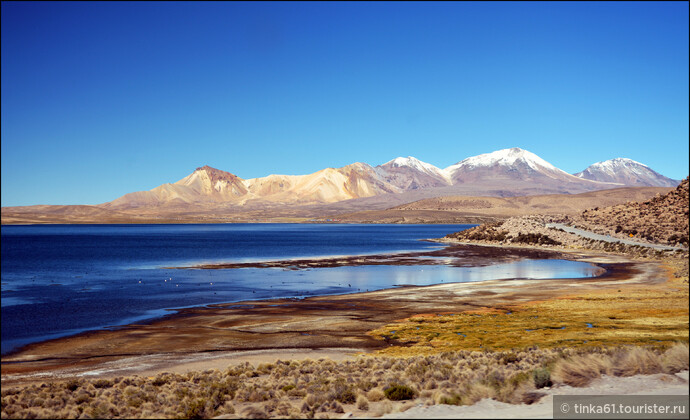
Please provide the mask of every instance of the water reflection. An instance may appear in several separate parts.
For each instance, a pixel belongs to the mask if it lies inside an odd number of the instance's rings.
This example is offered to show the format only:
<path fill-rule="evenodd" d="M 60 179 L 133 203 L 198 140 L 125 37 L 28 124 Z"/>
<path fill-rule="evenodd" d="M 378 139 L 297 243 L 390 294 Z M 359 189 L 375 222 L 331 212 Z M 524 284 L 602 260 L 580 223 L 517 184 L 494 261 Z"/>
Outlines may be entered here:
<path fill-rule="evenodd" d="M 303 295 L 345 293 L 369 291 L 399 286 L 419 286 L 450 283 L 508 279 L 532 279 L 587 278 L 596 276 L 601 269 L 594 265 L 582 262 L 563 260 L 522 260 L 514 262 L 478 267 L 458 267 L 446 265 L 404 266 L 364 266 L 321 268 L 294 271 L 275 269 L 215 270 L 233 278 L 234 287 L 238 286 L 237 272 L 243 272 L 241 283 L 250 283 L 258 287 L 265 287 L 268 278 L 263 275 L 267 272 L 278 273 L 279 284 L 271 282 L 274 293 L 279 289 L 285 292 L 301 290 Z"/>
<path fill-rule="evenodd" d="M 596 276 L 599 270 L 597 266 L 587 263 L 563 260 L 520 260 L 520 261 L 483 267 L 460 267 L 455 274 L 455 281 L 464 282 L 479 281 L 491 279 L 540 279 L 563 278 L 575 278 L 592 277 Z"/>

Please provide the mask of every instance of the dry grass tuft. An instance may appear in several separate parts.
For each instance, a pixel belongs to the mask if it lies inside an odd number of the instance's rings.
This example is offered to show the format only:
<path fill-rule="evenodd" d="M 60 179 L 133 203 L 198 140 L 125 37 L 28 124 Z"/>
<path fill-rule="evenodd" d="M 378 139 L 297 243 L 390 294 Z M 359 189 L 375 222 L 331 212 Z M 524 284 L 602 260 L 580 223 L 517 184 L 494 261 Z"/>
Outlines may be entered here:
<path fill-rule="evenodd" d="M 605 356 L 598 354 L 588 354 L 575 356 L 571 358 L 557 362 L 551 373 L 552 380 L 557 383 L 561 383 L 575 387 L 582 387 L 587 385 L 594 379 L 598 378 L 603 374 L 609 374 L 612 369 L 611 359 Z"/>
<path fill-rule="evenodd" d="M 257 419 L 261 419 L 269 417 L 262 407 L 255 405 L 251 405 L 247 407 L 242 411 L 242 418 Z"/>
<path fill-rule="evenodd" d="M 675 373 L 689 369 L 689 348 L 687 343 L 678 343 L 666 351 L 662 356 L 661 363 L 665 372 L 670 373 Z"/>
<path fill-rule="evenodd" d="M 392 404 L 390 401 L 386 400 L 379 404 L 378 404 L 373 414 L 374 417 L 380 417 L 391 412 L 392 412 L 393 408 Z"/>
<path fill-rule="evenodd" d="M 483 399 L 491 399 L 496 397 L 496 392 L 495 388 L 480 383 L 476 383 L 471 385 L 466 394 L 462 396 L 462 400 L 463 404 L 467 405 L 471 405 Z"/>
<path fill-rule="evenodd" d="M 367 399 L 372 402 L 377 402 L 383 400 L 385 397 L 384 393 L 379 389 L 371 389 L 366 395 Z"/>
<path fill-rule="evenodd" d="M 663 371 L 660 355 L 646 348 L 636 347 L 622 351 L 617 361 L 616 360 L 612 370 L 615 376 L 632 376 L 638 374 L 651 374 Z"/>

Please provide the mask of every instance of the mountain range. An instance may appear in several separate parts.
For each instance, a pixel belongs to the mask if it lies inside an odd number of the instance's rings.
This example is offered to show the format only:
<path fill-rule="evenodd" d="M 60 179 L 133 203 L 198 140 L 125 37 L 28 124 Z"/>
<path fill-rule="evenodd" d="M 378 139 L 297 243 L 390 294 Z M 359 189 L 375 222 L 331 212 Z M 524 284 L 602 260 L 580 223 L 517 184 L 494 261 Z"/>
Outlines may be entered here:
<path fill-rule="evenodd" d="M 2 207 L 2 224 L 53 223 L 216 223 L 269 221 L 278 222 L 299 222 L 329 219 L 376 222 L 472 222 L 486 218 L 506 217 L 517 208 L 530 212 L 567 210 L 589 203 L 593 206 L 618 204 L 633 199 L 645 199 L 666 191 L 680 182 L 661 175 L 641 163 L 622 158 L 596 163 L 579 173 L 569 174 L 528 151 L 518 148 L 510 148 L 467 158 L 443 169 L 409 156 L 396 158 L 377 167 L 358 162 L 339 168 L 327 168 L 308 175 L 273 175 L 245 180 L 229 172 L 206 166 L 200 167 L 177 182 L 164 184 L 147 191 L 132 192 L 107 203 L 95 205 L 47 205 Z M 524 203 L 517 201 L 498 201 L 490 208 L 470 208 L 467 203 L 481 203 L 483 197 L 509 198 L 522 196 L 536 197 Z M 457 204 L 448 208 L 448 199 Z M 417 205 L 406 205 L 424 200 Z"/>
<path fill-rule="evenodd" d="M 657 186 L 672 187 L 680 182 L 661 175 L 642 164 L 628 159 L 617 159 L 596 163 L 573 176 L 528 151 L 518 148 L 510 148 L 468 158 L 446 168 L 441 169 L 412 157 L 399 157 L 376 167 L 358 162 L 339 168 L 327 168 L 308 175 L 270 175 L 258 178 L 243 179 L 231 173 L 206 166 L 197 168 L 193 173 L 174 183 L 164 184 L 148 191 L 132 192 L 100 206 L 116 210 L 140 207 L 175 207 L 207 203 L 223 204 L 235 207 L 255 208 L 276 205 L 305 205 L 324 204 L 369 198 L 367 202 L 381 209 L 382 200 L 393 205 L 425 198 L 452 195 L 510 196 L 555 193 L 576 193 L 629 186 Z"/>

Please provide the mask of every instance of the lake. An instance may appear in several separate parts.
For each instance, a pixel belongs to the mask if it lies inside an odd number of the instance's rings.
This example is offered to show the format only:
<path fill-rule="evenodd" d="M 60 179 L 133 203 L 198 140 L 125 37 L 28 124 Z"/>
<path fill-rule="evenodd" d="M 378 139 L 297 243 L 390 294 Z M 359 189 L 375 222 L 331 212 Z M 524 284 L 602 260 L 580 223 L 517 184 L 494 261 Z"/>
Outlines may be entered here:
<path fill-rule="evenodd" d="M 432 250 L 442 246 L 422 239 L 441 237 L 474 225 L 250 224 L 186 224 L 182 225 L 54 225 L 2 226 L 1 268 L 2 298 L 2 354 L 26 344 L 74 334 L 88 330 L 122 325 L 163 316 L 171 309 L 235 301 L 349 293 L 408 285 L 427 285 L 440 283 L 512 278 L 573 278 L 594 276 L 596 267 L 585 263 L 561 260 L 527 260 L 484 267 L 420 266 L 359 266 L 289 270 L 281 268 L 252 268 L 209 270 L 163 268 L 174 266 L 331 256 L 374 254 Z"/>

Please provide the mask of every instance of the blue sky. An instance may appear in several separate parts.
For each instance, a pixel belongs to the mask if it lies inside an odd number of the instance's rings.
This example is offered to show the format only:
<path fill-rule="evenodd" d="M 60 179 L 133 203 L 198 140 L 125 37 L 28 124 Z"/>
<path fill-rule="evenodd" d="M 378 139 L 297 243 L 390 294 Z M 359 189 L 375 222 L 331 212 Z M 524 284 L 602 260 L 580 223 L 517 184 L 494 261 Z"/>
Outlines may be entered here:
<path fill-rule="evenodd" d="M 178 180 L 205 164 L 248 178 L 272 174 L 304 174 L 359 161 L 377 165 L 399 156 L 413 156 L 442 168 L 474 155 L 510 147 L 525 148 L 571 174 L 595 162 L 617 157 L 633 158 L 676 180 L 688 176 L 688 2 L 607 2 L 311 3 L 20 2 L 2 1 L 1 176 L 2 206 L 45 204 L 95 204 Z"/>

